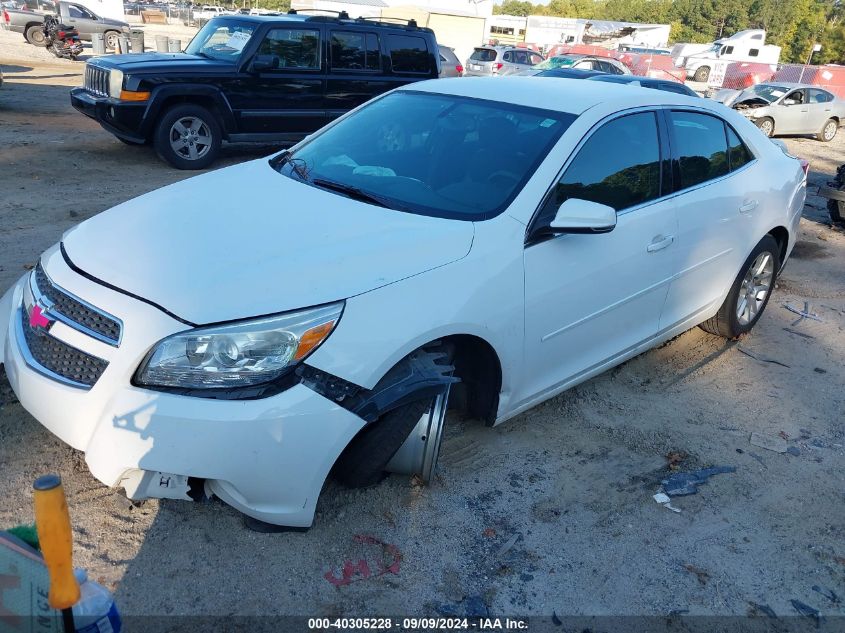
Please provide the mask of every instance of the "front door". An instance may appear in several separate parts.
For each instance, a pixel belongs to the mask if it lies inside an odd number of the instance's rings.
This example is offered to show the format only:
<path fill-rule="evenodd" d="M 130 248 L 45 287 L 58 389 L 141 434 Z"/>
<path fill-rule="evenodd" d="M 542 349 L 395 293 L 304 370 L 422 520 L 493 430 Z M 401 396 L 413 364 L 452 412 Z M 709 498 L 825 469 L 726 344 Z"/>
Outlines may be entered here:
<path fill-rule="evenodd" d="M 69 26 L 76 27 L 81 39 L 88 40 L 92 38 L 92 34 L 95 30 L 100 32 L 100 25 L 95 15 L 82 6 L 73 4 L 67 4 L 67 17 L 62 16 L 61 21 Z"/>
<path fill-rule="evenodd" d="M 227 95 L 233 108 L 241 133 L 272 134 L 281 138 L 298 139 L 322 127 L 327 121 L 324 97 L 325 79 L 325 63 L 320 29 L 304 25 L 300 26 L 270 29 L 264 37 L 254 56 L 272 56 L 277 62 L 276 67 L 253 71 L 248 64 L 238 89 Z"/>
<path fill-rule="evenodd" d="M 807 119 L 809 110 L 804 89 L 798 89 L 792 91 L 784 97 L 780 103 L 776 117 L 775 126 L 775 132 L 778 134 L 798 134 L 807 132 Z"/>
<path fill-rule="evenodd" d="M 668 169 L 663 164 L 656 112 L 648 111 L 621 116 L 603 124 L 580 148 L 533 223 L 524 256 L 525 278 L 525 375 L 515 400 L 522 405 L 539 401 L 568 383 L 618 357 L 656 334 L 663 305 L 674 270 L 674 243 L 677 227 L 673 201 L 663 195 L 668 189 Z M 547 227 L 560 204 L 572 197 L 609 205 L 617 210 L 617 225 L 611 232 L 602 234 L 568 234 L 532 241 L 530 236 Z"/>

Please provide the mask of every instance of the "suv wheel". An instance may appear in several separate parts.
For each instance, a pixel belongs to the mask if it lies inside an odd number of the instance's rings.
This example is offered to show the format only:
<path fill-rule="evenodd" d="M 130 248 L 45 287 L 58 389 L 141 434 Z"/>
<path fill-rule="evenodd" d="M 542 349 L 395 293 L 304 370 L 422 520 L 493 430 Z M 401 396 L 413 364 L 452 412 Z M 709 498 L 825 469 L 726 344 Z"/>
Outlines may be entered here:
<path fill-rule="evenodd" d="M 118 47 L 118 42 L 120 34 L 116 31 L 109 31 L 104 34 L 104 41 L 106 49 L 109 50 L 117 51 Z"/>
<path fill-rule="evenodd" d="M 43 25 L 30 25 L 25 32 L 25 39 L 32 45 L 45 48 L 46 44 L 45 36 L 43 32 Z"/>
<path fill-rule="evenodd" d="M 215 116 L 206 108 L 193 104 L 184 104 L 172 108 L 165 113 L 157 126 L 154 138 L 154 146 L 159 156 L 176 168 L 189 170 L 204 169 L 216 160 L 221 146 L 221 128 Z"/>
<path fill-rule="evenodd" d="M 780 266 L 780 249 L 776 240 L 770 235 L 766 235 L 751 252 L 734 282 L 724 302 L 715 316 L 700 325 L 707 332 L 730 339 L 734 339 L 750 331 L 761 316 L 770 298 Z"/>

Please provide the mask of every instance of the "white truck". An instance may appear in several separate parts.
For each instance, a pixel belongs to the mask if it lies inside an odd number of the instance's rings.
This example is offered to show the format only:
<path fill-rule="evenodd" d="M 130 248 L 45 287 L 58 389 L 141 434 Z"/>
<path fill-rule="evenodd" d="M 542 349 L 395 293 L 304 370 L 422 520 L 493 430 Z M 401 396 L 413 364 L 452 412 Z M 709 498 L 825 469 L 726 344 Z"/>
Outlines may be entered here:
<path fill-rule="evenodd" d="M 766 30 L 752 29 L 740 31 L 728 38 L 718 40 L 708 45 L 694 44 L 676 44 L 671 53 L 676 66 L 685 68 L 687 78 L 700 82 L 707 82 L 714 66 L 720 62 L 754 62 L 774 65 L 778 63 L 781 51 L 779 46 L 765 44 Z"/>

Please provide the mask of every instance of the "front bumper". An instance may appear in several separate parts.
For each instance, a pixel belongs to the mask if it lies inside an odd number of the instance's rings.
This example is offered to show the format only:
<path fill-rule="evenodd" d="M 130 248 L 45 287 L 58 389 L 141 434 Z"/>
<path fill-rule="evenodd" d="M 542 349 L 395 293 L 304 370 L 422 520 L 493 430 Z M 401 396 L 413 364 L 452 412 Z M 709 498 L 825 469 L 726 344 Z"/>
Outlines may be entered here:
<path fill-rule="evenodd" d="M 71 103 L 74 108 L 83 114 L 95 120 L 107 131 L 115 135 L 137 143 L 143 143 L 147 140 L 142 130 L 148 102 L 128 103 L 106 97 L 98 97 L 91 94 L 81 87 L 77 87 L 70 90 Z"/>
<path fill-rule="evenodd" d="M 60 439 L 85 453 L 85 460 L 94 476 L 109 487 L 123 486 L 141 496 L 175 497 L 163 482 L 160 495 L 148 484 L 192 477 L 205 480 L 207 489 L 245 514 L 261 520 L 282 525 L 306 527 L 312 524 L 317 498 L 333 462 L 365 423 L 357 416 L 300 384 L 269 398 L 246 401 L 205 400 L 133 387 L 130 379 L 151 346 L 162 338 L 187 327 L 151 306 L 86 279 L 69 268 L 56 247 L 42 257 L 43 266 L 56 284 L 123 320 L 124 330 L 120 347 L 108 346 L 57 321 L 51 326 L 50 335 L 110 362 L 100 379 L 87 391 L 57 382 L 27 364 L 25 343 L 18 338 L 16 321 L 27 279 L 23 278 L 0 299 L 0 353 L 10 384 L 24 408 Z M 139 488 L 139 470 L 147 476 Z"/>

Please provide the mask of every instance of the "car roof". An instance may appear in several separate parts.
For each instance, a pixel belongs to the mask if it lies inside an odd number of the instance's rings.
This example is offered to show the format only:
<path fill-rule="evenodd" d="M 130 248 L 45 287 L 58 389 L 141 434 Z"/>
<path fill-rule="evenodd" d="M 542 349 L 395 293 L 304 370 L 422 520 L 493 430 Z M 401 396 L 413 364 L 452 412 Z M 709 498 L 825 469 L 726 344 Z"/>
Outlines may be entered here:
<path fill-rule="evenodd" d="M 768 80 L 756 85 L 764 85 L 782 87 L 793 89 L 804 88 L 812 88 L 824 90 L 830 93 L 830 90 L 824 86 L 792 82 L 784 82 L 773 80 Z"/>
<path fill-rule="evenodd" d="M 537 74 L 536 77 L 572 78 L 577 79 L 584 79 L 596 76 L 615 76 L 601 71 L 586 69 L 571 68 L 567 67 L 566 68 L 548 69 Z"/>
<path fill-rule="evenodd" d="M 714 101 L 710 104 L 699 98 L 647 88 L 599 81 L 584 81 L 580 79 L 560 78 L 555 81 L 542 81 L 536 77 L 509 76 L 505 77 L 485 77 L 440 79 L 415 83 L 397 89 L 401 91 L 417 91 L 435 94 L 442 94 L 497 101 L 520 106 L 535 107 L 578 115 L 599 104 L 611 105 L 620 110 L 641 106 L 668 105 L 691 105 L 723 109 L 724 105 Z"/>

